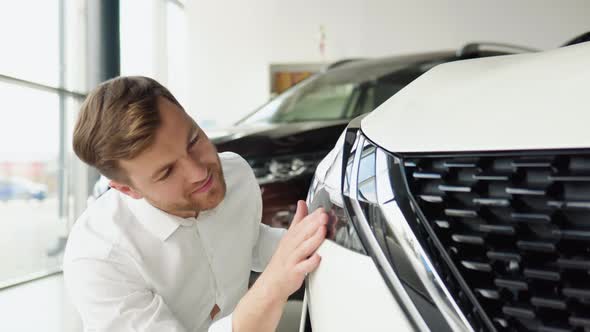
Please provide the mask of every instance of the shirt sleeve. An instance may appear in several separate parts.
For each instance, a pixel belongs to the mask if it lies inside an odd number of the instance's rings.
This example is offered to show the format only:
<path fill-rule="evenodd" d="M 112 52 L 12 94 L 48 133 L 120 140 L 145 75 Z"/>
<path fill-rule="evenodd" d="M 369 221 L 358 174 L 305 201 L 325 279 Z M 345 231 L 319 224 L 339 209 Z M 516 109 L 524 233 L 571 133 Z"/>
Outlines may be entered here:
<path fill-rule="evenodd" d="M 180 332 L 186 332 L 185 327 L 177 320 L 169 309 L 161 296 L 155 293 L 143 282 L 143 278 L 132 271 L 131 267 L 112 261 L 92 258 L 75 260 L 64 266 L 64 278 L 68 292 L 81 317 L 84 327 L 84 331 L 103 332 L 136 331 L 153 332 L 157 331 Z"/>
<path fill-rule="evenodd" d="M 280 228 L 274 228 L 261 223 L 260 222 L 257 241 L 253 249 L 252 270 L 256 272 L 262 272 L 269 262 L 277 247 L 281 239 L 287 230 Z"/>

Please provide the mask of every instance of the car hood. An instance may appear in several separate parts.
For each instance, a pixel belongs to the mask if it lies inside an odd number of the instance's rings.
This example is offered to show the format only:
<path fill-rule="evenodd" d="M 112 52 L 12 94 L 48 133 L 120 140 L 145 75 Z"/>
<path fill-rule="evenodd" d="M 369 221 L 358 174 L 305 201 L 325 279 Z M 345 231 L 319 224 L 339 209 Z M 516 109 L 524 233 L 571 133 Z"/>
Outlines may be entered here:
<path fill-rule="evenodd" d="M 220 152 L 225 151 L 232 151 L 244 156 L 263 156 L 313 152 L 330 150 L 338 136 L 349 120 L 337 120 L 333 121 L 320 121 L 274 124 L 265 123 L 241 125 L 225 129 L 205 131 Z"/>
<path fill-rule="evenodd" d="M 384 103 L 362 121 L 361 130 L 375 143 L 392 152 L 408 153 L 427 152 L 526 150 L 580 148 L 590 147 L 588 128 L 590 121 L 590 109 L 588 105 L 588 88 L 590 84 L 590 42 L 545 52 L 469 60 L 439 65 L 426 73 Z"/>
<path fill-rule="evenodd" d="M 303 132 L 341 124 L 345 124 L 349 122 L 349 120 L 334 120 L 332 121 L 318 121 L 304 122 L 282 123 L 262 123 L 243 125 L 238 125 L 231 127 L 221 129 L 205 130 L 209 138 L 215 143 L 220 143 L 225 141 L 239 138 L 250 135 L 267 135 L 271 137 L 278 137 L 287 136 Z"/>

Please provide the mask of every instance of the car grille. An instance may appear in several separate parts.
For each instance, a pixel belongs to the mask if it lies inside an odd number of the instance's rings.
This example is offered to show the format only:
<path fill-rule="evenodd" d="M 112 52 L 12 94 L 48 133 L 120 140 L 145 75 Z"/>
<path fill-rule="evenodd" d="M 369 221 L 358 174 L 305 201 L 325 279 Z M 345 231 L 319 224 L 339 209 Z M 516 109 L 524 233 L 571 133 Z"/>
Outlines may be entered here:
<path fill-rule="evenodd" d="M 417 213 L 424 225 L 423 242 L 427 244 L 434 265 L 443 278 L 453 296 L 476 330 L 560 332 L 558 331 L 590 331 L 590 152 L 558 152 L 553 154 L 545 153 L 519 153 L 441 156 L 407 156 L 403 158 L 403 167 L 413 204 L 418 206 Z"/>

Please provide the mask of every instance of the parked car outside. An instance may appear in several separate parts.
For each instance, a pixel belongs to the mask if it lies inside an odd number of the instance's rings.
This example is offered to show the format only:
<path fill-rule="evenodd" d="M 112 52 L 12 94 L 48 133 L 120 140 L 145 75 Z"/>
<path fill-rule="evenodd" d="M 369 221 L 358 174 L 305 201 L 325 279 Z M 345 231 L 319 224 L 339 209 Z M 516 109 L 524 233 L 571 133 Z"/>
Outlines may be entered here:
<path fill-rule="evenodd" d="M 25 178 L 19 177 L 12 177 L 8 178 L 0 178 L 0 201 L 5 201 L 21 199 L 28 200 L 34 199 L 35 200 L 41 201 L 47 198 L 47 193 L 48 189 L 46 185 L 37 183 Z"/>
<path fill-rule="evenodd" d="M 307 199 L 311 209 L 322 206 L 330 211 L 331 219 L 327 240 L 319 249 L 323 264 L 308 277 L 301 331 L 335 331 L 590 331 L 590 148 L 588 94 L 590 83 L 590 42 L 581 44 L 544 52 L 469 60 L 437 66 L 400 91 L 370 114 L 352 121 L 333 149 L 317 168 Z"/>

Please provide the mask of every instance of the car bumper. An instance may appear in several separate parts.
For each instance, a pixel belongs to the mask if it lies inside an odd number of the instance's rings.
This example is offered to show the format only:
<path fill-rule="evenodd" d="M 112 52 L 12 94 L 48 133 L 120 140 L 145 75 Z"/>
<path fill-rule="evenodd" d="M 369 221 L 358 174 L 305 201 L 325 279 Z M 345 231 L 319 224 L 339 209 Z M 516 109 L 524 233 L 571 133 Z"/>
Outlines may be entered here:
<path fill-rule="evenodd" d="M 322 263 L 318 269 L 308 277 L 306 291 L 306 300 L 314 332 L 335 331 L 377 331 L 389 327 L 395 327 L 395 331 L 413 331 L 410 323 L 406 317 L 401 306 L 392 295 L 379 272 L 371 257 L 354 252 L 328 240 L 324 242 L 318 251 L 322 258 Z"/>

